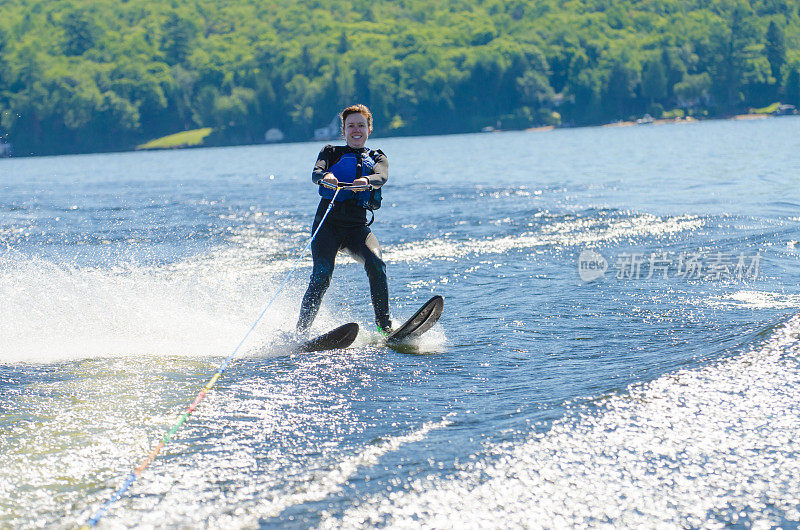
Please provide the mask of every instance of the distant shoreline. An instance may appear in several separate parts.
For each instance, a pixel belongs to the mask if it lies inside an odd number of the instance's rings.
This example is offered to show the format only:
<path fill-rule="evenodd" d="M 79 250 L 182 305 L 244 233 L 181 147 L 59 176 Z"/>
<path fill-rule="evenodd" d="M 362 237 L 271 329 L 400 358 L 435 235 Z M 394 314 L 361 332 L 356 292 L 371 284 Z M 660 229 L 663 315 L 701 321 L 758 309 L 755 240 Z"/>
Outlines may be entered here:
<path fill-rule="evenodd" d="M 750 121 L 777 118 L 796 117 L 800 118 L 800 115 L 739 114 L 726 117 L 706 117 L 698 118 L 691 116 L 679 118 L 661 118 L 645 123 L 627 120 L 602 124 L 572 126 L 568 125 L 535 127 L 523 129 L 495 129 L 484 131 L 460 132 L 431 135 L 403 135 L 373 136 L 372 139 L 411 138 L 427 136 L 447 136 L 463 134 L 484 134 L 514 132 L 545 132 L 568 129 L 579 129 L 595 127 L 604 128 L 695 123 L 711 121 Z M 277 142 L 243 143 L 235 143 L 219 145 L 190 145 L 177 147 L 146 149 L 135 148 L 126 150 L 96 151 L 77 153 L 15 155 L 0 157 L 0 164 L 4 160 L 30 158 L 94 155 L 98 154 L 160 152 L 165 151 L 210 148 L 218 148 L 273 145 L 287 145 L 311 143 L 316 144 L 327 142 L 336 142 L 339 138 L 329 138 L 329 139 Z"/>

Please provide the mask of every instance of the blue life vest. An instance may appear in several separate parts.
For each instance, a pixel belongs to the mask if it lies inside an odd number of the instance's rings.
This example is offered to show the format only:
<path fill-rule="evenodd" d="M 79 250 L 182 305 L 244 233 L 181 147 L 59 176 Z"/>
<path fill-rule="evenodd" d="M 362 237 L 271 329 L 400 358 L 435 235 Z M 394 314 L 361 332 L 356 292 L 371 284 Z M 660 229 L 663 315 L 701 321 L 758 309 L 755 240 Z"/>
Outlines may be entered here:
<path fill-rule="evenodd" d="M 370 150 L 359 153 L 345 147 L 334 147 L 334 159 L 337 149 L 347 149 L 335 163 L 326 170 L 333 174 L 339 182 L 352 183 L 358 178 L 372 175 L 375 162 L 374 157 L 376 153 Z M 380 208 L 381 198 L 381 191 L 379 187 L 378 189 L 355 192 L 341 189 L 336 197 L 336 202 L 340 202 L 355 199 L 360 206 L 372 210 Z M 335 191 L 320 185 L 319 190 L 319 195 L 330 200 L 333 196 Z"/>

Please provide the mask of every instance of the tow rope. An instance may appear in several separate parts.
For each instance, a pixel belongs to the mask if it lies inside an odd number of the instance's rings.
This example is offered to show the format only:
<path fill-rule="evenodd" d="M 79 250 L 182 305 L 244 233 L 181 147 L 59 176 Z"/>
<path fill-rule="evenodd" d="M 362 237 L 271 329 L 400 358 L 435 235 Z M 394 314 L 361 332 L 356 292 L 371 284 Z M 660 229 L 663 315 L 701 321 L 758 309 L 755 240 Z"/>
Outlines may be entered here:
<path fill-rule="evenodd" d="M 334 205 L 334 201 L 342 186 L 337 186 L 333 196 L 317 228 L 305 245 L 296 261 L 284 280 L 250 328 L 233 351 L 220 365 L 217 371 L 206 384 L 176 423 L 155 446 L 144 461 L 129 474 L 123 483 L 112 496 L 86 523 L 82 528 L 94 527 L 106 514 L 111 506 L 117 501 L 122 498 L 129 488 L 156 457 L 164 446 L 168 443 L 199 405 L 207 394 L 225 372 L 230 362 L 274 302 L 293 274 L 319 231 L 325 219 Z"/>

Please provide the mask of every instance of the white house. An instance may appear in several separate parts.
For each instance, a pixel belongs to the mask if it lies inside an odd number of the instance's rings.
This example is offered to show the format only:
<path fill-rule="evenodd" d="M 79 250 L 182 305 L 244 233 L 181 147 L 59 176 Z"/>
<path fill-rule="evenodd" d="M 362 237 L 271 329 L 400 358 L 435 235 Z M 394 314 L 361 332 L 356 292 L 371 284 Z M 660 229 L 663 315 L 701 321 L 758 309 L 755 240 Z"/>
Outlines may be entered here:
<path fill-rule="evenodd" d="M 339 134 L 339 117 L 337 114 L 332 120 L 328 126 L 316 129 L 315 128 L 314 135 L 314 140 L 329 140 L 338 138 Z"/>
<path fill-rule="evenodd" d="M 284 133 L 279 129 L 275 128 L 271 128 L 266 131 L 264 136 L 265 142 L 271 143 L 276 142 L 281 142 L 284 138 Z"/>

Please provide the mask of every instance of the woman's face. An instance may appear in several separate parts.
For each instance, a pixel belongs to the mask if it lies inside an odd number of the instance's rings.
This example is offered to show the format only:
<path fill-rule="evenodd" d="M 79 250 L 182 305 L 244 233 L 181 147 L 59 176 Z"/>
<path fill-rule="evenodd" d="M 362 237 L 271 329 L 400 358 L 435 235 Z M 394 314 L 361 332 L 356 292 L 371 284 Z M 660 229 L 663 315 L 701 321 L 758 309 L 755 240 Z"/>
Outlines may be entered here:
<path fill-rule="evenodd" d="M 364 147 L 366 141 L 369 135 L 369 129 L 367 119 L 364 115 L 358 112 L 348 115 L 344 123 L 344 132 L 347 145 L 353 148 L 359 148 Z"/>

